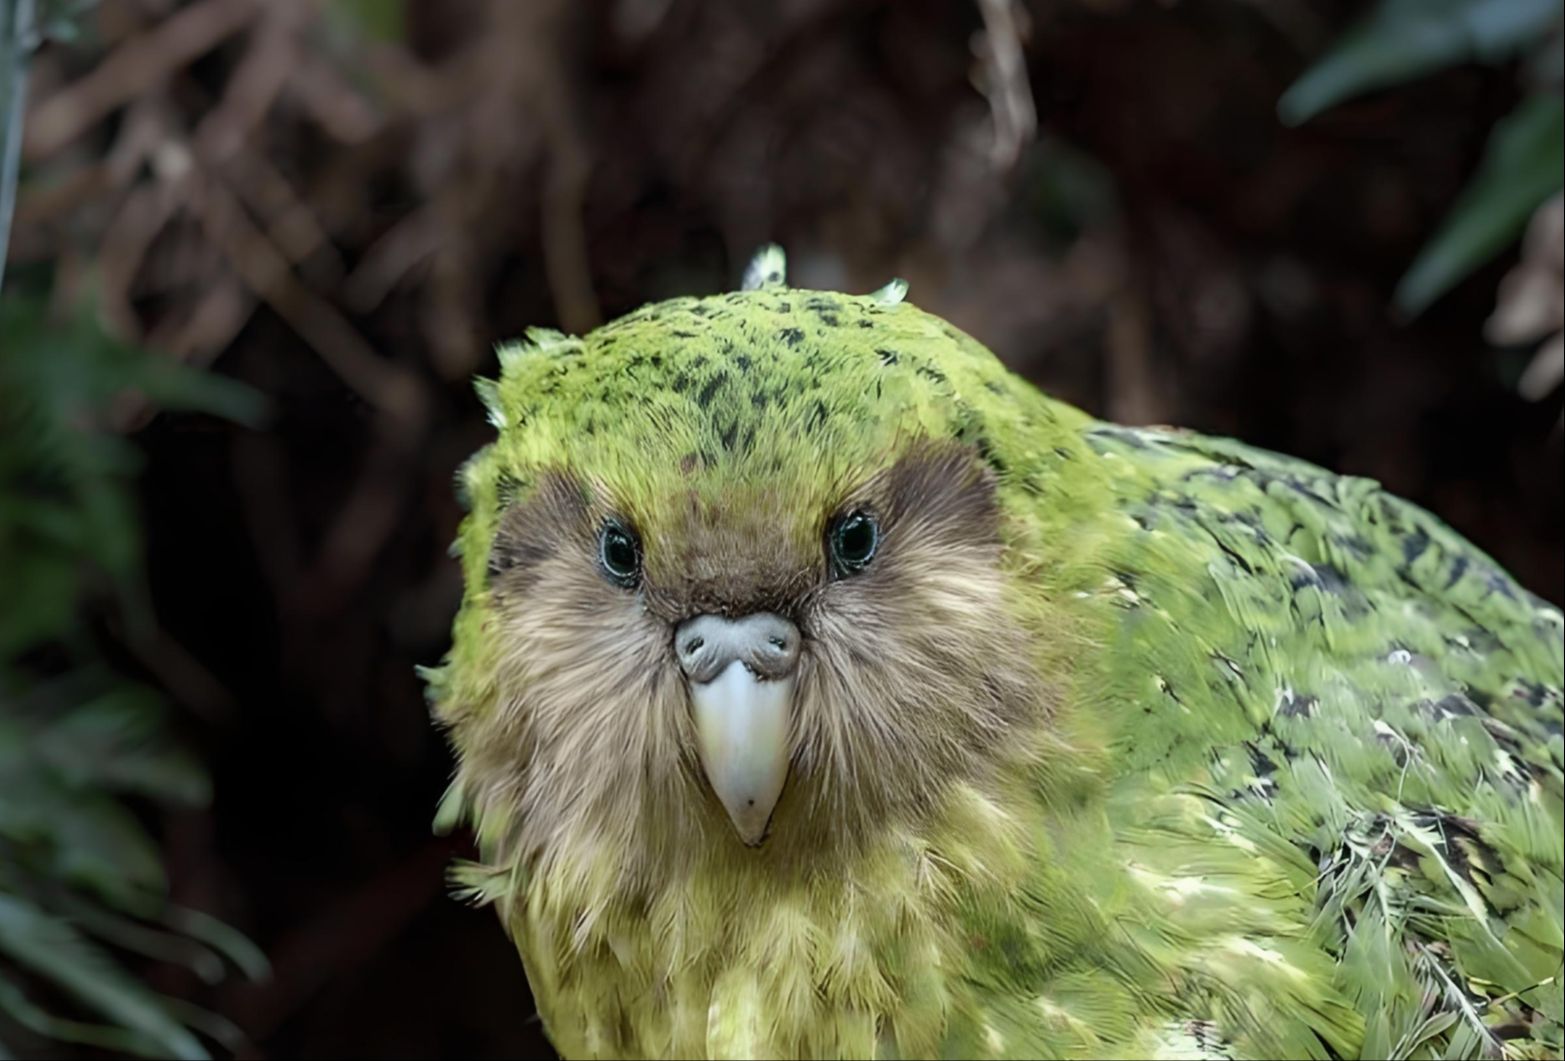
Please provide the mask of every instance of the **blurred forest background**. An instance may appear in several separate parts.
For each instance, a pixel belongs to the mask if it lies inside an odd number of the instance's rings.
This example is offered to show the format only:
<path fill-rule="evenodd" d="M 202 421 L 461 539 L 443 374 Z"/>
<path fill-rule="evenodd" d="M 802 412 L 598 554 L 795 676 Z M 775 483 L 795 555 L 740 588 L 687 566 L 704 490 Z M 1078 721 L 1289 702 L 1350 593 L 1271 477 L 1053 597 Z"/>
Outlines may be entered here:
<path fill-rule="evenodd" d="M 758 243 L 783 242 L 795 284 L 863 291 L 905 276 L 916 304 L 952 319 L 1045 389 L 1107 417 L 1222 432 L 1382 482 L 1452 522 L 1544 598 L 1562 600 L 1560 0 L 537 0 L 0 0 L 0 251 L 0 1055 L 548 1056 L 515 956 L 492 916 L 449 899 L 443 869 L 468 843 L 430 831 L 451 764 L 413 668 L 440 659 L 459 594 L 453 471 L 490 436 L 469 379 L 495 370 L 493 344 L 536 324 L 580 331 L 652 298 L 729 289 Z"/>

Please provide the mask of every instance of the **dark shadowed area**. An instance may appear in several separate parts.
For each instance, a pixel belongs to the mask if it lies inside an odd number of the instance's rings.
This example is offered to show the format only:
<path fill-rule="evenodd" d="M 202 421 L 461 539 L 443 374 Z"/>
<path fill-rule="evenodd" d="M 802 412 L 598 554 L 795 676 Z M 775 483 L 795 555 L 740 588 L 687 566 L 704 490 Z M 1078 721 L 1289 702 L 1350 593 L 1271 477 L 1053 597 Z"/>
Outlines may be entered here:
<path fill-rule="evenodd" d="M 1515 237 L 1416 317 L 1393 305 L 1397 283 L 1480 166 L 1491 131 L 1529 91 L 1521 61 L 1467 62 L 1351 98 L 1293 127 L 1278 118 L 1277 100 L 1365 7 L 1310 0 L 972 0 L 353 0 L 108 0 L 80 9 L 44 3 L 72 32 L 48 32 L 31 58 L 21 181 L 5 276 L 7 293 L 64 315 L 90 310 L 117 341 L 248 386 L 265 404 L 248 418 L 116 400 L 102 424 L 140 454 L 127 513 L 145 540 L 144 615 L 86 592 L 71 637 L 162 698 L 173 730 L 210 776 L 210 799 L 131 805 L 163 858 L 172 899 L 237 927 L 270 959 L 270 977 L 206 981 L 186 966 L 116 949 L 138 978 L 233 1022 L 202 1037 L 207 1049 L 250 1057 L 549 1057 L 517 959 L 493 915 L 450 899 L 443 872 L 470 845 L 430 829 L 452 762 L 428 715 L 415 665 L 439 662 L 462 587 L 447 549 L 462 515 L 451 484 L 459 463 L 492 436 L 469 381 L 497 370 L 492 346 L 534 324 L 580 332 L 652 299 L 732 288 L 754 247 L 773 239 L 788 248 L 792 283 L 865 292 L 901 275 L 913 302 L 965 328 L 1040 387 L 1105 417 L 1227 434 L 1381 482 L 1450 521 L 1544 599 L 1564 598 L 1560 395 L 1517 389 L 1541 337 L 1495 346 L 1485 335 L 1502 281 L 1524 256 Z M 30 650 L 15 674 L 55 674 L 54 649 Z M 40 1005 L 58 996 L 26 979 Z"/>

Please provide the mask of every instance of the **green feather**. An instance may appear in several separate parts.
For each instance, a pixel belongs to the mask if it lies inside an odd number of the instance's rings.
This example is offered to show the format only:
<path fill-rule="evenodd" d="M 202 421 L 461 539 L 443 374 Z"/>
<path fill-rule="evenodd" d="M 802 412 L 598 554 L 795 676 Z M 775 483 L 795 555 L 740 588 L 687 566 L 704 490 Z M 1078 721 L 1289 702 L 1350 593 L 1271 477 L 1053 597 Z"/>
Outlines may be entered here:
<path fill-rule="evenodd" d="M 459 550 L 467 587 L 450 660 L 431 692 L 463 760 L 441 824 L 474 817 L 486 868 L 463 871 L 470 898 L 496 903 L 523 954 L 550 1037 L 567 1056 L 1344 1057 L 1560 1056 L 1565 847 L 1562 617 L 1433 516 L 1370 483 L 1232 442 L 1176 430 L 1109 426 L 1037 393 L 964 333 L 904 302 L 900 282 L 868 298 L 787 288 L 782 251 L 767 247 L 748 268 L 742 292 L 649 305 L 578 340 L 531 331 L 528 345 L 501 348 L 502 378 L 479 389 L 500 434 L 463 472 L 471 507 Z M 812 512 L 918 439 L 958 440 L 987 464 L 998 485 L 1009 618 L 1040 635 L 1035 662 L 1056 696 L 983 783 L 951 777 L 927 820 L 869 838 L 856 861 L 796 884 L 764 875 L 736 843 L 677 883 L 646 881 L 631 895 L 610 884 L 614 855 L 524 867 L 501 674 L 506 648 L 495 632 L 487 565 L 503 511 L 562 466 L 615 485 L 629 516 L 652 520 L 677 496 L 714 497 L 732 512 L 770 495 Z"/>

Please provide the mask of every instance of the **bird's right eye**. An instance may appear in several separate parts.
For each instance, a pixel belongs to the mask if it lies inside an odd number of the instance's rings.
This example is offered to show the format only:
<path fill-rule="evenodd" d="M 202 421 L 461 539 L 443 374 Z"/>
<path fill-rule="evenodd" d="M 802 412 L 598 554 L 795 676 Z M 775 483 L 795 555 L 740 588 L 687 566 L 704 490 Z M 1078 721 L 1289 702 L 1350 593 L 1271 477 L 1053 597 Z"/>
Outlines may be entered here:
<path fill-rule="evenodd" d="M 641 574 L 641 557 L 640 544 L 633 532 L 616 520 L 605 521 L 599 533 L 599 566 L 607 579 L 622 588 L 631 589 L 639 583 Z"/>

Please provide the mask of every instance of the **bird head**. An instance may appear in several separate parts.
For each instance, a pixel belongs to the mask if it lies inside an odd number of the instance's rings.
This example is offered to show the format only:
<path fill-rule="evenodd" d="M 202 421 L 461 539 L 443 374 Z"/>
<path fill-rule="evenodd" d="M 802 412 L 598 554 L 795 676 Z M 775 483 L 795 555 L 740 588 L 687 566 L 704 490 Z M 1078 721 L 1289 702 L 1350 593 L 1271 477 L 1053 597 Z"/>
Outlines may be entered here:
<path fill-rule="evenodd" d="M 744 292 L 658 303 L 578 339 L 543 332 L 502 351 L 502 378 L 479 386 L 500 436 L 464 472 L 471 512 L 460 538 L 468 585 L 450 666 L 436 694 L 463 761 L 458 786 L 492 842 L 532 859 L 571 850 L 612 851 L 626 872 L 654 873 L 704 852 L 803 866 L 929 814 L 948 784 L 987 771 L 1048 698 L 1034 655 L 1039 616 L 1013 589 L 1009 543 L 1031 532 L 1006 509 L 1004 483 L 1030 474 L 1008 431 L 1013 384 L 993 356 L 947 324 L 902 302 L 898 285 L 862 298 L 783 287 L 780 255 L 762 256 Z"/>

